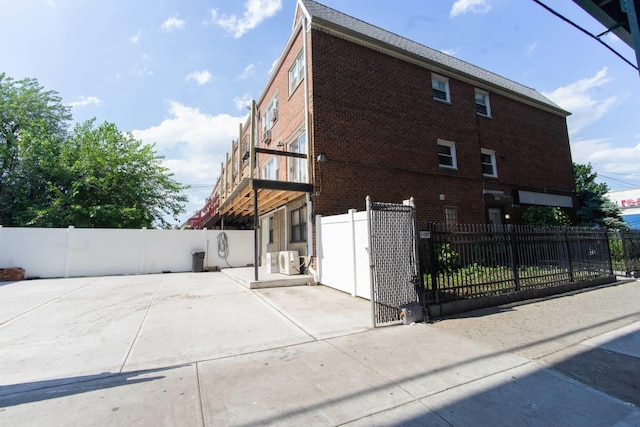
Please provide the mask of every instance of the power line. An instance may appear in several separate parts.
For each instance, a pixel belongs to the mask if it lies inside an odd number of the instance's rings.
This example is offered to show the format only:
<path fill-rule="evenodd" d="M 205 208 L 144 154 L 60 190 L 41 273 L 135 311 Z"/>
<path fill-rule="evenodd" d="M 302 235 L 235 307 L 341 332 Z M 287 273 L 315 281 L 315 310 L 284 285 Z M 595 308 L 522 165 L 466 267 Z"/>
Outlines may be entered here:
<path fill-rule="evenodd" d="M 637 71 L 640 71 L 639 68 L 627 59 L 621 54 L 610 46 L 604 42 L 597 36 L 591 33 L 585 29 L 548 6 L 539 0 L 532 0 L 537 4 L 564 21 L 597 41 L 608 49 L 625 62 Z"/>
<path fill-rule="evenodd" d="M 603 173 L 597 172 L 598 173 L 598 177 L 601 177 L 607 180 L 633 188 L 640 188 L 640 185 L 636 182 L 632 182 L 609 176 L 608 175 Z"/>

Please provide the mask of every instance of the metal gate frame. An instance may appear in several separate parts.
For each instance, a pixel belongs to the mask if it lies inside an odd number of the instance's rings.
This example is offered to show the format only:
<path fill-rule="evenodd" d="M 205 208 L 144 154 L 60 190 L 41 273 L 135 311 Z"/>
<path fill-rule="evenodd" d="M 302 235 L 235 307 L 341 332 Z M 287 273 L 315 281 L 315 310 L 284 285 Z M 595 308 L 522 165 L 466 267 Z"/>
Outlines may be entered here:
<path fill-rule="evenodd" d="M 371 305 L 373 328 L 402 322 L 400 314 L 402 305 L 419 302 L 424 317 L 426 311 L 423 302 L 422 282 L 419 278 L 416 212 L 412 197 L 407 203 L 399 204 L 373 202 L 368 195 L 366 201 L 369 229 L 369 255 L 371 279 Z"/>

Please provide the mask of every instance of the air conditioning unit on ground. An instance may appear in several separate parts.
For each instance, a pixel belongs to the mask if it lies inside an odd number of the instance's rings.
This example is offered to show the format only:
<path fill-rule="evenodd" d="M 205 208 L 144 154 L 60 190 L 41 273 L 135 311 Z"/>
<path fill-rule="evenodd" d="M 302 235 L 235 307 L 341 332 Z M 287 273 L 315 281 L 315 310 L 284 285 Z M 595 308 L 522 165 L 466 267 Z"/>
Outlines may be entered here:
<path fill-rule="evenodd" d="M 289 275 L 293 275 L 300 274 L 300 264 L 299 260 L 298 251 L 279 251 L 278 258 L 279 272 L 283 274 Z"/>
<path fill-rule="evenodd" d="M 267 252 L 265 255 L 265 259 L 266 269 L 268 274 L 277 273 L 279 273 L 278 259 L 278 255 L 280 255 L 276 252 Z"/>

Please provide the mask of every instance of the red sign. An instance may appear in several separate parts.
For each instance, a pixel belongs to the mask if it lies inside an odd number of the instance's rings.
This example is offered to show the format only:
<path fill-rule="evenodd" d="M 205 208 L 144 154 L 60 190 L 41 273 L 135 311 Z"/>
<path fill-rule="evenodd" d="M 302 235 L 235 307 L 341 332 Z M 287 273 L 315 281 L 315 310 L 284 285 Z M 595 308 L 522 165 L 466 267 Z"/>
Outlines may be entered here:
<path fill-rule="evenodd" d="M 640 207 L 640 197 L 636 199 L 628 199 L 620 200 L 620 204 L 622 208 Z"/>

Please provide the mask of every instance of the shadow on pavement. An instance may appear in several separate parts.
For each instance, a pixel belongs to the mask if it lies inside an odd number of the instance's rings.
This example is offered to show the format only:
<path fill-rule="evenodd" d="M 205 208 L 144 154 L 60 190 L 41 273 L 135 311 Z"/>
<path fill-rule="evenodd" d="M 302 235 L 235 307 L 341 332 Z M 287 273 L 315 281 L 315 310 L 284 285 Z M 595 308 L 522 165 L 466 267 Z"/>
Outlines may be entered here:
<path fill-rule="evenodd" d="M 120 373 L 106 372 L 98 374 L 64 378 L 9 385 L 0 385 L 0 408 L 79 394 L 92 391 L 123 386 L 152 381 L 165 378 L 163 375 L 149 376 L 146 375 L 179 368 L 187 365 L 179 365 L 169 367 Z"/>
<path fill-rule="evenodd" d="M 412 426 L 489 425 L 493 426 L 532 425 L 536 426 L 561 425 L 599 426 L 604 425 L 640 425 L 640 359 L 606 350 L 599 346 L 567 358 L 559 362 L 544 366 L 529 362 L 425 396 L 414 396 L 416 400 L 348 423 L 346 425 L 385 425 Z M 465 366 L 540 344 L 535 342 L 475 357 L 415 375 L 397 379 L 379 386 L 346 394 L 337 393 L 332 399 L 290 409 L 264 418 L 258 417 L 243 425 L 263 425 L 296 423 L 304 414 L 320 411 L 324 412 L 327 408 L 347 402 L 354 404 L 368 395 L 382 392 L 391 393 L 396 385 L 401 386 L 440 375 L 447 371 L 455 373 Z M 639 313 L 635 313 L 598 324 L 607 324 L 634 317 Z M 553 340 L 579 332 L 572 331 L 548 338 Z M 619 340 L 625 341 L 627 335 L 601 345 L 607 347 Z"/>

